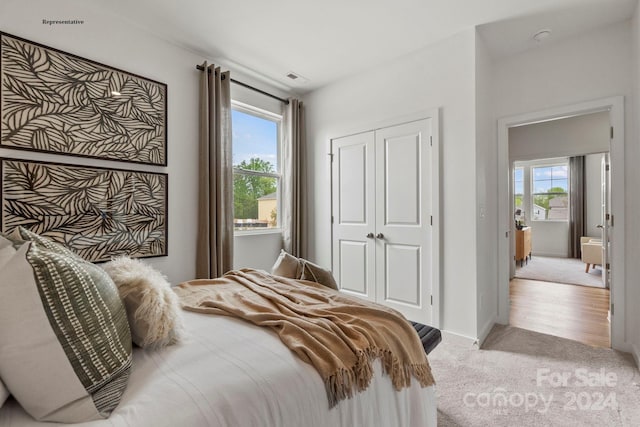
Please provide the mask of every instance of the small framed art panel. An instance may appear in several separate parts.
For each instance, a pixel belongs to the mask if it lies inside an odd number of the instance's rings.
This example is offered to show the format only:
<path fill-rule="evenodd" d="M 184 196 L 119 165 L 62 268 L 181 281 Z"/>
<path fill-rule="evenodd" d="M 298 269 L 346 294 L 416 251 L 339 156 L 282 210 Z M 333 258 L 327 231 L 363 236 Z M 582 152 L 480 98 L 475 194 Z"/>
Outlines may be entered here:
<path fill-rule="evenodd" d="M 0 146 L 9 148 L 167 166 L 167 84 L 155 81 L 5 33 L 0 32 L 0 97 L 1 131 Z"/>
<path fill-rule="evenodd" d="M 82 257 L 92 262 L 109 261 L 113 256 L 150 257 L 167 255 L 167 220 L 168 178 L 167 174 L 20 160 L 0 157 L 0 201 L 1 205 L 0 230 L 9 232 L 19 225 L 65 245 Z"/>

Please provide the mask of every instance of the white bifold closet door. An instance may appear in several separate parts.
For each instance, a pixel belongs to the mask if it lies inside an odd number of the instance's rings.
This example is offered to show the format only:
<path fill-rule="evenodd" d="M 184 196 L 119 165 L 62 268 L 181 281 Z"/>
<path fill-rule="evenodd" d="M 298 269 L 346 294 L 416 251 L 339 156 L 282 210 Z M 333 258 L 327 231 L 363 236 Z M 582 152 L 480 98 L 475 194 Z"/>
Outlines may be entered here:
<path fill-rule="evenodd" d="M 431 322 L 432 259 L 431 194 L 431 118 L 332 140 L 332 180 L 333 270 L 342 291 L 389 306 L 403 313 L 408 319 L 427 324 Z"/>

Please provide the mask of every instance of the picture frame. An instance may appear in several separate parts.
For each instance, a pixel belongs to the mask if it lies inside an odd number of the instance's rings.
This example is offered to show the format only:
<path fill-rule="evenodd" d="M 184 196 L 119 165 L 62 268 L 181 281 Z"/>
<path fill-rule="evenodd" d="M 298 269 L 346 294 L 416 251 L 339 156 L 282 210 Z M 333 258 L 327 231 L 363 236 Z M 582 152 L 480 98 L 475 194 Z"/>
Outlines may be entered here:
<path fill-rule="evenodd" d="M 0 131 L 0 147 L 163 166 L 167 166 L 167 85 L 159 82 L 0 31 Z"/>
<path fill-rule="evenodd" d="M 0 158 L 0 231 L 10 232 L 16 227 L 21 226 L 63 244 L 80 256 L 92 262 L 107 261 L 118 255 L 142 258 L 168 255 L 167 251 L 168 174 L 16 159 L 10 158 Z"/>

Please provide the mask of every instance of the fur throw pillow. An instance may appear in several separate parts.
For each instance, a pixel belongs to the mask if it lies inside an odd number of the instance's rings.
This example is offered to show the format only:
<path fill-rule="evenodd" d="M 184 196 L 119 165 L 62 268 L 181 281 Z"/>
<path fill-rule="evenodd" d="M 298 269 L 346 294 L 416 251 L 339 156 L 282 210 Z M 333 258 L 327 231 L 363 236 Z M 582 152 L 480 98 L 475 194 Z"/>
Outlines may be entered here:
<path fill-rule="evenodd" d="M 158 348 L 167 346 L 182 340 L 184 333 L 181 309 L 179 299 L 164 276 L 152 267 L 139 260 L 123 256 L 114 259 L 102 266 L 115 283 L 126 310 L 133 342 L 137 345 L 144 348 Z"/>

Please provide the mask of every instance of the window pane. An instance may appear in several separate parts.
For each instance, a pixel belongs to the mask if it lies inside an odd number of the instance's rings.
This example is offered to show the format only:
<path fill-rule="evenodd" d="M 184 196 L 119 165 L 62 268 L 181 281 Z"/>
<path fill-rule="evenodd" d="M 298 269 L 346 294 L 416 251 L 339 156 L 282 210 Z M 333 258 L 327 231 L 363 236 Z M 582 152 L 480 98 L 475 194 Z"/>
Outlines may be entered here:
<path fill-rule="evenodd" d="M 568 199 L 568 164 L 533 168 L 533 197 L 532 218 L 536 220 L 567 220 L 569 212 Z"/>
<path fill-rule="evenodd" d="M 538 180 L 533 182 L 535 183 L 534 184 L 533 193 L 547 193 L 551 187 L 552 180 Z"/>
<path fill-rule="evenodd" d="M 568 188 L 568 180 L 566 179 L 553 179 L 552 184 L 551 191 L 549 192 L 567 192 Z"/>
<path fill-rule="evenodd" d="M 232 114 L 233 161 L 233 166 L 247 169 L 274 172 L 278 171 L 278 123 L 274 121 L 233 109 Z"/>
<path fill-rule="evenodd" d="M 515 182 L 515 187 L 514 191 L 516 195 L 522 195 L 524 192 L 524 183 L 522 182 Z"/>
<path fill-rule="evenodd" d="M 514 173 L 514 181 L 523 181 L 523 168 L 515 168 Z"/>
<path fill-rule="evenodd" d="M 568 176 L 568 169 L 566 165 L 559 165 L 561 166 L 556 166 L 552 167 L 552 178 L 556 179 L 567 178 Z"/>
<path fill-rule="evenodd" d="M 278 223 L 277 215 L 278 197 L 278 178 L 249 175 L 235 172 L 234 177 L 234 226 L 235 230 L 252 230 L 277 227 Z"/>
<path fill-rule="evenodd" d="M 533 179 L 536 180 L 540 180 L 551 179 L 552 177 L 552 167 L 536 167 L 538 168 L 533 168 Z"/>
<path fill-rule="evenodd" d="M 280 177 L 264 176 L 248 173 L 243 173 L 242 170 L 268 173 L 273 174 L 279 174 L 279 151 L 280 137 L 279 132 L 280 120 L 256 110 L 255 114 L 250 106 L 232 108 L 233 165 L 234 169 L 234 230 L 258 230 L 268 228 L 278 227 L 278 216 Z"/>

